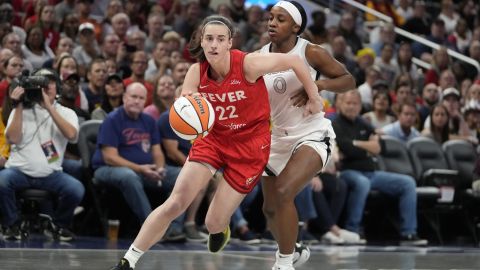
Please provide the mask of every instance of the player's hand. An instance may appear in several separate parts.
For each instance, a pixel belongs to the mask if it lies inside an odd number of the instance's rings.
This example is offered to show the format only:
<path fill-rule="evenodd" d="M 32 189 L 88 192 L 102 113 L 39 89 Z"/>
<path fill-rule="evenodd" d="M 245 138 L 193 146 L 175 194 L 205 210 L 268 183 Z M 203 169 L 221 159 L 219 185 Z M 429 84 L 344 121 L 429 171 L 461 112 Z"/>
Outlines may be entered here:
<path fill-rule="evenodd" d="M 305 109 L 304 116 L 308 116 L 310 114 L 315 114 L 319 113 L 323 111 L 323 98 L 319 95 L 318 94 L 312 99 L 308 99 Z"/>
<path fill-rule="evenodd" d="M 291 102 L 292 102 L 292 106 L 297 107 L 301 107 L 305 106 L 308 100 L 308 96 L 305 90 L 303 88 L 301 91 L 290 98 Z"/>
<path fill-rule="evenodd" d="M 318 176 L 314 176 L 316 177 L 312 178 L 311 183 L 312 189 L 314 192 L 318 192 L 322 191 L 323 188 L 323 184 L 321 180 Z"/>

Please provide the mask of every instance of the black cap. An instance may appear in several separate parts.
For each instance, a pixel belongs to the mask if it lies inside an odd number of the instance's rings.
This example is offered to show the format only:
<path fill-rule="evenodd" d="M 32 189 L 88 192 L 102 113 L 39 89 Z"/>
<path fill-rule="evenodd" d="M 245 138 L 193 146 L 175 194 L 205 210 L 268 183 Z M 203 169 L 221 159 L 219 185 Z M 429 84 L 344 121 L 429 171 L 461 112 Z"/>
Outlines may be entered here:
<path fill-rule="evenodd" d="M 78 82 L 80 81 L 80 76 L 76 73 L 72 73 L 70 74 L 65 76 L 65 78 L 63 78 L 63 81 L 70 80 L 72 79 Z"/>
<path fill-rule="evenodd" d="M 372 89 L 385 88 L 389 89 L 389 85 L 387 81 L 383 80 L 377 80 L 373 83 L 372 88 Z"/>
<path fill-rule="evenodd" d="M 107 78 L 106 83 L 108 83 L 113 80 L 115 80 L 119 82 L 123 82 L 122 76 L 121 75 L 117 73 L 112 73 L 114 74 L 110 74 Z"/>

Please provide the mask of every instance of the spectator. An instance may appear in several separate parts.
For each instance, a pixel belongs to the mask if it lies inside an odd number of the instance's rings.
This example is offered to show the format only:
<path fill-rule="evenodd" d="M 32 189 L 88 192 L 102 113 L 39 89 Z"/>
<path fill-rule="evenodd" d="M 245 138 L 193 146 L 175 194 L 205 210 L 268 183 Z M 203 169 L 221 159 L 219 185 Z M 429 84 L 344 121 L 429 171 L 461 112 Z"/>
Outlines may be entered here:
<path fill-rule="evenodd" d="M 424 129 L 422 131 L 421 135 L 431 138 L 441 145 L 445 142 L 449 140 L 449 115 L 448 111 L 445 106 L 441 105 L 442 104 L 438 104 L 433 107 L 429 116 L 427 119 L 429 119 L 429 125 L 425 125 Z"/>
<path fill-rule="evenodd" d="M 390 108 L 392 104 L 391 98 L 387 91 L 377 91 L 373 97 L 373 110 L 362 115 L 363 118 L 375 129 L 380 129 L 389 124 L 395 122 L 395 117 L 390 114 Z"/>
<path fill-rule="evenodd" d="M 60 25 L 60 30 L 61 36 L 66 36 L 70 38 L 75 42 L 73 43 L 77 43 L 77 38 L 79 30 L 80 22 L 77 14 L 76 13 L 72 13 L 65 16 L 61 24 Z"/>
<path fill-rule="evenodd" d="M 354 71 L 352 75 L 353 75 L 356 81 L 357 86 L 361 85 L 365 82 L 366 78 L 367 70 L 368 68 L 373 66 L 375 59 L 376 56 L 374 51 L 370 48 L 365 48 L 360 50 L 359 50 L 356 55 L 357 67 Z"/>
<path fill-rule="evenodd" d="M 476 100 L 471 100 L 466 104 L 462 110 L 463 115 L 467 126 L 469 130 L 469 137 L 472 138 L 471 141 L 476 141 L 478 145 L 478 143 L 480 139 L 480 103 Z"/>
<path fill-rule="evenodd" d="M 155 84 L 155 90 L 153 94 L 153 103 L 144 109 L 144 113 L 148 114 L 157 121 L 162 113 L 170 109 L 175 99 L 175 84 L 173 78 L 169 75 L 164 75 L 159 78 Z"/>
<path fill-rule="evenodd" d="M 413 17 L 413 13 L 414 13 L 412 6 L 412 2 L 414 1 L 408 0 L 399 0 L 398 3 L 398 7 L 396 8 L 396 12 L 399 16 L 403 18 L 404 21 L 406 21 L 411 18 Z"/>
<path fill-rule="evenodd" d="M 416 107 L 414 103 L 404 103 L 400 105 L 398 120 L 395 122 L 383 127 L 378 133 L 382 133 L 396 138 L 406 143 L 412 139 L 420 136 L 420 132 L 414 127 L 416 119 L 417 113 Z"/>
<path fill-rule="evenodd" d="M 387 0 L 367 0 L 366 2 L 366 6 L 386 15 L 392 19 L 395 25 L 399 26 L 403 25 L 405 21 L 403 17 L 402 17 L 396 13 L 395 7 L 391 1 Z M 369 13 L 365 13 L 366 21 L 375 21 L 379 19 L 375 16 Z"/>
<path fill-rule="evenodd" d="M 328 33 L 326 27 L 325 29 L 326 17 L 325 12 L 321 10 L 317 10 L 312 12 L 311 16 L 313 21 L 312 20 L 312 25 L 309 26 L 306 31 L 310 37 L 310 41 L 315 44 L 323 45 L 328 43 Z"/>
<path fill-rule="evenodd" d="M 438 82 L 439 88 L 443 91 L 448 88 L 456 88 L 457 84 L 457 82 L 454 74 L 451 70 L 447 69 L 440 73 L 439 81 Z"/>
<path fill-rule="evenodd" d="M 445 29 L 448 34 L 452 33 L 455 28 L 457 23 L 460 18 L 457 12 L 455 12 L 454 8 L 454 4 L 452 0 L 442 0 L 441 7 L 441 11 L 438 17 L 440 20 L 444 21 L 445 25 Z"/>
<path fill-rule="evenodd" d="M 33 26 L 27 33 L 26 44 L 22 46 L 22 53 L 27 60 L 32 64 L 33 69 L 38 69 L 42 67 L 43 63 L 50 59 L 54 58 L 54 54 L 51 49 L 47 46 L 45 42 L 45 38 L 42 29 L 38 26 Z"/>
<path fill-rule="evenodd" d="M 167 43 L 161 39 L 156 45 L 153 51 L 152 58 L 148 62 L 148 67 L 145 73 L 145 77 L 147 81 L 152 82 L 159 76 L 164 75 L 169 68 L 170 68 L 171 64 L 169 56 L 169 52 L 167 48 Z"/>
<path fill-rule="evenodd" d="M 211 0 L 198 0 L 199 4 L 200 12 L 200 17 L 202 20 L 208 16 L 216 14 L 215 13 L 215 12 L 210 6 L 210 4 Z"/>
<path fill-rule="evenodd" d="M 434 106 L 438 104 L 440 100 L 440 90 L 437 85 L 433 83 L 428 83 L 430 84 L 426 84 L 422 91 L 423 103 L 418 110 L 420 119 L 421 128 L 423 128 L 423 125 L 426 119 L 430 114 Z"/>
<path fill-rule="evenodd" d="M 87 74 L 88 84 L 83 90 L 88 101 L 89 112 L 92 112 L 95 108 L 99 107 L 102 102 L 102 98 L 105 86 L 106 79 L 107 75 L 106 65 L 104 59 L 98 58 L 92 61 L 89 65 Z"/>
<path fill-rule="evenodd" d="M 165 15 L 161 13 L 154 13 L 149 15 L 147 22 L 148 23 L 147 28 L 148 32 L 148 36 L 145 42 L 145 49 L 148 54 L 152 53 L 158 44 L 160 42 L 161 42 L 163 36 L 166 31 L 165 30 Z"/>
<path fill-rule="evenodd" d="M 460 53 L 466 53 L 469 45 L 470 45 L 472 33 L 471 32 L 468 28 L 467 22 L 464 19 L 460 18 L 457 23 L 455 27 L 455 29 L 448 37 L 449 43 L 454 44 L 457 49 Z"/>
<path fill-rule="evenodd" d="M 402 42 L 399 47 L 396 59 L 396 74 L 398 75 L 404 73 L 408 73 L 412 79 L 413 81 L 417 82 L 419 78 L 420 72 L 420 71 L 413 62 L 412 59 L 412 53 L 411 44 L 406 42 Z"/>
<path fill-rule="evenodd" d="M 164 155 L 160 146 L 159 133 L 154 121 L 151 117 L 142 113 L 146 99 L 147 91 L 142 84 L 135 82 L 128 86 L 123 97 L 123 106 L 108 115 L 99 130 L 97 148 L 92 159 L 93 167 L 95 171 L 94 176 L 101 183 L 109 185 L 120 190 L 133 213 L 141 224 L 151 212 L 151 206 L 144 189 L 160 190 L 159 186 L 171 191 L 179 172 L 179 168 L 166 165 Z"/>
<path fill-rule="evenodd" d="M 375 134 L 373 128 L 362 120 L 359 116 L 361 109 L 361 99 L 358 91 L 351 91 L 341 95 L 339 108 L 340 114 L 333 122 L 333 127 L 337 136 L 336 140 L 343 157 L 341 166 L 342 170 L 340 176 L 347 184 L 349 188 L 349 194 L 347 202 L 346 224 L 345 229 L 355 232 L 359 232 L 365 204 L 370 189 L 375 189 L 390 196 L 398 198 L 399 204 L 399 210 L 401 218 L 401 226 L 400 230 L 401 238 L 401 244 L 412 245 L 426 245 L 428 241 L 418 238 L 417 233 L 416 205 L 417 201 L 415 187 L 415 180 L 410 176 L 375 170 L 374 162 L 371 155 L 375 155 L 380 153 L 382 148 L 382 143 L 378 135 Z"/>
<path fill-rule="evenodd" d="M 50 59 L 43 63 L 42 67 L 47 68 L 53 69 L 57 69 L 58 68 L 57 63 L 58 65 L 58 61 L 61 57 L 65 53 L 69 55 L 72 55 L 74 47 L 74 44 L 71 38 L 67 36 L 66 36 L 64 37 L 63 37 L 59 40 L 58 45 L 55 51 L 55 55 L 54 58 Z"/>
<path fill-rule="evenodd" d="M 7 60 L 13 56 L 14 56 L 13 52 L 9 49 L 5 48 L 1 48 L 3 49 L 0 49 L 0 79 L 4 79 L 6 75 L 5 74 L 5 67 L 4 65 Z"/>
<path fill-rule="evenodd" d="M 184 81 L 186 74 L 191 64 L 188 62 L 184 60 L 180 60 L 173 66 L 171 75 L 175 82 L 176 86 L 182 85 Z"/>
<path fill-rule="evenodd" d="M 344 12 L 341 18 L 339 25 L 339 32 L 345 39 L 352 51 L 352 53 L 357 54 L 358 51 L 363 47 L 362 43 L 362 39 L 360 38 L 356 32 L 356 26 L 354 17 L 352 13 L 348 12 Z"/>
<path fill-rule="evenodd" d="M 3 104 L 5 97 L 5 96 L 9 94 L 9 89 L 12 82 L 14 80 L 19 77 L 22 73 L 24 66 L 23 59 L 18 56 L 14 55 L 4 61 L 3 65 L 5 77 L 1 82 L 0 80 L 0 104 Z M 5 122 L 7 119 L 6 117 Z"/>
<path fill-rule="evenodd" d="M 40 11 L 40 17 L 38 21 L 34 25 L 38 26 L 42 29 L 45 40 L 45 45 L 51 48 L 51 50 L 55 50 L 58 44 L 60 38 L 60 34 L 56 29 L 56 25 L 54 9 L 54 5 L 45 5 Z M 31 27 L 24 27 L 28 31 Z"/>
<path fill-rule="evenodd" d="M 112 18 L 117 14 L 122 13 L 124 12 L 123 3 L 119 0 L 111 0 L 109 2 L 105 12 L 105 15 L 102 21 L 102 31 L 104 35 L 109 34 L 113 32 L 112 25 Z"/>
<path fill-rule="evenodd" d="M 451 43 L 448 42 L 446 34 L 445 25 L 444 21 L 437 19 L 431 25 L 430 34 L 424 38 L 430 41 L 438 44 L 447 48 L 451 48 Z M 413 55 L 418 58 L 420 58 L 425 61 L 429 61 L 431 58 L 432 49 L 418 42 L 413 42 L 412 47 Z"/>
<path fill-rule="evenodd" d="M 147 95 L 146 106 L 152 104 L 153 93 L 154 91 L 154 86 L 149 82 L 145 80 L 145 74 L 147 67 L 148 59 L 146 53 L 143 51 L 137 51 L 133 53 L 131 66 L 132 74 L 130 77 L 126 78 L 123 82 L 126 87 L 130 84 L 134 82 L 138 82 L 144 85 L 147 90 Z"/>
<path fill-rule="evenodd" d="M 121 52 L 118 51 L 122 49 L 119 47 L 123 45 L 117 35 L 113 33 L 109 33 L 111 34 L 107 34 L 103 40 L 101 47 L 101 56 L 105 59 L 113 59 L 116 61 L 120 61 L 119 56 L 119 54 L 121 58 Z"/>
<path fill-rule="evenodd" d="M 57 73 L 60 77 L 61 80 L 64 80 L 72 74 L 76 74 L 78 76 L 79 71 L 77 62 L 72 56 L 66 53 L 60 55 L 58 60 L 55 64 Z M 77 93 L 75 101 L 75 106 L 88 113 L 88 102 L 87 98 L 85 94 L 81 89 L 80 84 L 80 76 L 75 84 L 77 87 Z M 75 81 L 71 81 L 72 84 Z M 69 107 L 72 109 L 74 107 Z"/>
<path fill-rule="evenodd" d="M 73 239 L 73 235 L 68 228 L 72 220 L 74 210 L 83 198 L 84 192 L 84 187 L 79 181 L 63 172 L 61 167 L 67 142 L 74 142 L 78 134 L 78 119 L 73 111 L 54 102 L 57 92 L 56 86 L 58 79 L 53 72 L 44 69 L 38 71 L 33 75 L 46 76 L 50 80 L 47 88 L 43 88 L 43 100 L 40 104 L 36 103 L 26 106 L 19 100 L 26 90 L 20 87 L 16 87 L 11 94 L 15 108 L 10 115 L 6 131 L 6 137 L 12 145 L 11 155 L 5 166 L 7 168 L 0 172 L 0 208 L 2 212 L 3 222 L 7 229 L 5 235 L 7 239 L 20 239 L 19 222 L 16 206 L 15 192 L 26 188 L 44 189 L 56 194 L 56 211 L 53 217 L 53 221 L 58 229 L 57 233 L 61 241 L 68 241 Z M 35 119 L 44 119 L 39 124 Z"/>
<path fill-rule="evenodd" d="M 381 51 L 380 57 L 377 57 L 375 61 L 375 65 L 379 67 L 380 69 L 382 79 L 386 81 L 389 85 L 392 84 L 396 76 L 396 72 L 398 68 L 396 65 L 396 61 L 393 60 L 394 52 L 394 45 L 390 43 L 385 43 L 382 48 Z"/>
<path fill-rule="evenodd" d="M 480 80 L 478 80 L 470 86 L 466 92 L 464 98 L 464 104 L 468 104 L 469 102 L 473 100 L 479 102 L 480 102 Z"/>
<path fill-rule="evenodd" d="M 432 83 L 438 84 L 439 82 L 439 77 L 441 73 L 445 70 L 450 68 L 451 64 L 451 61 L 447 51 L 447 48 L 443 47 L 440 48 L 433 53 L 432 62 L 432 68 L 427 71 L 425 75 L 425 84 Z"/>
<path fill-rule="evenodd" d="M 425 1 L 418 0 L 413 3 L 414 8 L 413 9 L 413 16 L 405 22 L 406 23 L 402 26 L 405 30 L 414 34 L 418 34 L 424 37 L 428 36 L 430 33 L 431 18 L 426 11 L 425 6 Z"/>
<path fill-rule="evenodd" d="M 200 7 L 198 1 L 194 0 L 191 0 L 186 3 L 184 7 L 182 16 L 176 17 L 174 22 L 172 25 L 172 29 L 176 32 L 181 36 L 187 40 L 190 40 L 191 37 L 198 24 L 201 22 L 202 18 L 200 18 Z"/>
<path fill-rule="evenodd" d="M 393 103 L 391 107 L 392 111 L 397 118 L 399 118 L 399 116 L 402 104 L 407 103 L 414 103 L 415 99 L 414 98 L 412 87 L 409 83 L 408 83 L 403 82 L 398 84 L 394 90 L 394 98 L 395 102 Z"/>
<path fill-rule="evenodd" d="M 355 72 L 354 71 L 356 67 L 356 63 L 352 56 L 351 57 L 351 53 L 347 51 L 347 45 L 345 40 L 342 36 L 338 36 L 333 39 L 332 44 L 332 54 L 335 59 L 341 63 L 344 64 L 348 71 L 353 72 Z"/>
<path fill-rule="evenodd" d="M 67 15 L 70 14 L 74 13 L 75 7 L 75 0 L 63 0 L 56 4 L 54 8 L 55 14 L 55 19 L 57 23 L 62 23 Z"/>
<path fill-rule="evenodd" d="M 94 35 L 96 41 L 100 41 L 102 36 L 102 28 L 100 24 L 93 18 L 90 16 L 91 10 L 91 5 L 94 3 L 90 0 L 77 0 L 75 8 L 76 12 L 74 12 L 78 15 L 80 24 L 86 23 L 90 23 L 93 27 Z"/>
<path fill-rule="evenodd" d="M 96 58 L 100 55 L 100 50 L 94 36 L 94 24 L 88 23 L 82 23 L 79 27 L 79 37 L 78 35 L 80 45 L 74 49 L 73 54 L 74 58 L 76 59 L 79 66 L 79 74 L 82 78 L 86 74 L 85 70 L 91 61 Z"/>
<path fill-rule="evenodd" d="M 232 17 L 234 23 L 239 23 L 242 21 L 246 21 L 247 19 L 247 12 L 245 8 L 245 0 L 230 0 L 230 6 L 231 19 Z"/>
<path fill-rule="evenodd" d="M 144 51 L 145 43 L 145 41 L 147 37 L 145 33 L 145 32 L 138 30 L 139 31 L 135 31 L 128 35 L 127 36 L 127 44 L 134 47 L 136 51 Z"/>
<path fill-rule="evenodd" d="M 104 94 L 103 96 L 101 105 L 94 110 L 91 114 L 92 119 L 100 120 L 104 121 L 107 115 L 115 109 L 123 105 L 122 97 L 124 93 L 125 87 L 122 79 L 119 74 L 112 74 L 107 77 L 106 81 Z"/>
<path fill-rule="evenodd" d="M 262 34 L 267 31 L 266 24 L 263 20 L 263 15 L 264 11 L 259 5 L 253 5 L 248 8 L 247 13 L 247 21 L 239 23 L 238 28 L 244 42 L 243 49 L 247 51 L 252 51 L 253 44 L 257 42 Z"/>
<path fill-rule="evenodd" d="M 361 84 L 363 85 L 358 86 L 358 90 L 361 96 L 362 104 L 363 108 L 371 108 L 372 104 L 372 100 L 373 92 L 372 88 L 375 83 L 380 80 L 381 75 L 380 70 L 377 66 L 373 66 L 366 69 L 366 78 L 365 83 Z M 382 79 L 382 84 L 385 84 L 388 88 L 388 84 L 384 81 Z"/>
<path fill-rule="evenodd" d="M 396 36 L 394 29 L 395 25 L 388 23 L 383 25 L 380 28 L 380 40 L 376 41 L 370 41 L 371 43 L 371 48 L 375 51 L 376 55 L 381 55 L 382 48 L 383 48 L 385 44 L 394 44 Z M 398 51 L 396 50 L 398 49 L 396 45 L 394 45 L 394 51 Z"/>
<path fill-rule="evenodd" d="M 136 29 L 138 28 L 134 27 L 131 28 L 130 19 L 125 13 L 118 13 L 112 17 L 112 27 L 113 33 L 117 34 L 117 35 L 123 43 L 127 41 L 127 32 L 129 31 L 138 30 Z"/>

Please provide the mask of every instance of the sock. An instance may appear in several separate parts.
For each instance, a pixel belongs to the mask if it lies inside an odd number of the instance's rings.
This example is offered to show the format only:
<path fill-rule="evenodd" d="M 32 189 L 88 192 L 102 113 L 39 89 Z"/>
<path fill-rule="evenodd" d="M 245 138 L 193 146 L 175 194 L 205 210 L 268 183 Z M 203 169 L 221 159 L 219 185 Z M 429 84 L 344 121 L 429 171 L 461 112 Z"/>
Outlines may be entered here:
<path fill-rule="evenodd" d="M 129 263 L 131 268 L 135 268 L 135 266 L 137 262 L 144 253 L 144 251 L 142 251 L 136 247 L 132 244 L 126 253 L 124 257 Z"/>
<path fill-rule="evenodd" d="M 290 254 L 286 254 L 277 253 L 276 260 L 276 264 L 278 265 L 289 266 L 293 266 L 294 253 Z"/>

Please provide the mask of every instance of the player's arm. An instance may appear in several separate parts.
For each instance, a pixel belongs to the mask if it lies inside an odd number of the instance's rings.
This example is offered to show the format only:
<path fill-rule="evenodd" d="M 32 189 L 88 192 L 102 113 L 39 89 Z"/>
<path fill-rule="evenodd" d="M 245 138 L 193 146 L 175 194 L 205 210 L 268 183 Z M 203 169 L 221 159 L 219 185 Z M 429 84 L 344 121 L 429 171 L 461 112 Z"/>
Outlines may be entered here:
<path fill-rule="evenodd" d="M 332 91 L 338 93 L 342 93 L 351 90 L 355 88 L 355 80 L 353 77 L 343 65 L 331 56 L 329 52 L 320 46 L 313 44 L 309 44 L 306 49 L 305 53 L 307 60 L 312 67 L 326 77 L 329 79 L 322 79 L 315 82 L 318 88 L 318 91 L 327 90 Z"/>
<path fill-rule="evenodd" d="M 182 88 L 181 96 L 191 95 L 197 93 L 200 82 L 200 67 L 199 63 L 194 63 L 196 64 L 191 65 L 189 69 L 186 74 Z"/>
<path fill-rule="evenodd" d="M 244 61 L 244 73 L 248 81 L 253 82 L 265 74 L 275 72 L 293 69 L 297 77 L 303 85 L 312 104 L 308 110 L 313 113 L 320 112 L 323 107 L 323 102 L 318 93 L 317 87 L 311 77 L 307 66 L 301 58 L 297 55 L 292 55 L 280 53 L 270 53 L 268 54 L 253 53 L 246 55 Z"/>

